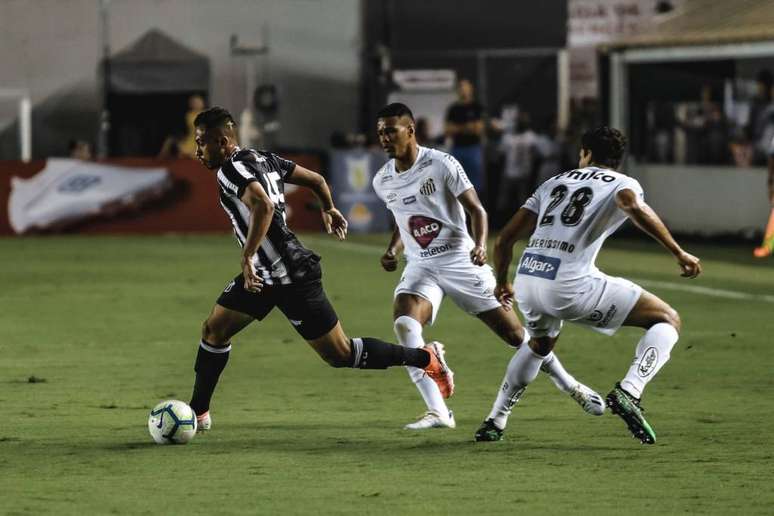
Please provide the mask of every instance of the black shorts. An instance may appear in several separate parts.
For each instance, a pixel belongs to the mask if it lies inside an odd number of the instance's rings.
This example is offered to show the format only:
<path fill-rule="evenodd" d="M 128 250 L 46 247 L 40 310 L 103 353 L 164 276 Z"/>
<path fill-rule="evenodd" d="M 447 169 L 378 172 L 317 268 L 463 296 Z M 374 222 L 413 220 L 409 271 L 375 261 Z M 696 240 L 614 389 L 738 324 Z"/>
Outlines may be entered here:
<path fill-rule="evenodd" d="M 244 290 L 244 277 L 241 273 L 226 287 L 217 300 L 217 305 L 249 315 L 260 321 L 276 306 L 281 310 L 297 331 L 306 340 L 316 339 L 328 333 L 338 322 L 338 317 L 326 296 L 320 279 L 300 283 L 265 285 L 260 292 L 252 293 Z"/>

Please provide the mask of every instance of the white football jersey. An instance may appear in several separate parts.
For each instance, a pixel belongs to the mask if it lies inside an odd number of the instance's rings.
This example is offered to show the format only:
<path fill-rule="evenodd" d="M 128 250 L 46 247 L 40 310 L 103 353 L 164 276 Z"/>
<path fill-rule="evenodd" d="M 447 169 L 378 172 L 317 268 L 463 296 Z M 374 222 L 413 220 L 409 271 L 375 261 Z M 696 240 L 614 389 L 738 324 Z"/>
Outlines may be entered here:
<path fill-rule="evenodd" d="M 595 265 L 595 259 L 604 241 L 626 220 L 626 214 L 616 206 L 615 196 L 620 190 L 630 189 L 643 199 L 643 190 L 637 180 L 613 170 L 594 167 L 588 167 L 561 173 L 545 181 L 525 203 L 523 207 L 537 214 L 538 218 L 536 229 L 528 241 L 518 268 L 518 275 L 534 276 L 550 280 L 572 281 L 598 271 Z"/>
<path fill-rule="evenodd" d="M 408 261 L 450 261 L 460 259 L 470 260 L 469 253 L 475 244 L 466 229 L 464 208 L 456 197 L 473 187 L 459 162 L 447 153 L 420 146 L 416 161 L 410 169 L 399 173 L 395 168 L 395 160 L 391 159 L 378 171 L 373 180 L 374 190 L 393 214 L 404 245 L 404 253 Z"/>

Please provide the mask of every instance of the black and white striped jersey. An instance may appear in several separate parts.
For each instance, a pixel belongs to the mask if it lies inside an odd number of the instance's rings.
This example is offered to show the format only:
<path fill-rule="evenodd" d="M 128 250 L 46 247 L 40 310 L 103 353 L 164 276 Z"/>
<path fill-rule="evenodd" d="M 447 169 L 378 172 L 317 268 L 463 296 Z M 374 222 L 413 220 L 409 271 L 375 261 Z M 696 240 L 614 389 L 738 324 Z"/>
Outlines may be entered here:
<path fill-rule="evenodd" d="M 284 181 L 290 177 L 297 165 L 293 162 L 282 158 L 272 153 L 250 149 L 237 149 L 222 165 L 217 173 L 220 202 L 232 223 L 234 234 L 240 246 L 244 246 L 248 232 L 250 217 L 250 209 L 240 200 L 248 183 L 259 182 L 275 206 L 270 226 L 254 258 L 254 262 L 257 274 L 262 277 L 265 284 L 288 284 L 305 277 L 305 269 L 310 266 L 316 266 L 319 257 L 304 247 L 286 225 L 286 210 L 284 194 Z"/>

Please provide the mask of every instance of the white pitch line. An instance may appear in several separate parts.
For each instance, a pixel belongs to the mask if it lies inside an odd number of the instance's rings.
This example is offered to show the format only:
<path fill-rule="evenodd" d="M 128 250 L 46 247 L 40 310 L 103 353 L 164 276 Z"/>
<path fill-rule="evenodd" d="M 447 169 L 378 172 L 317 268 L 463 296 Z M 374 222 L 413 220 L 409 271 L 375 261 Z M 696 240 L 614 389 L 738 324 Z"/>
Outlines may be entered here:
<path fill-rule="evenodd" d="M 631 278 L 629 279 L 643 286 L 650 288 L 661 288 L 669 290 L 679 291 L 713 297 L 761 302 L 774 303 L 774 295 L 757 294 L 753 294 L 729 290 L 654 280 Z M 341 248 L 360 253 L 374 255 L 380 255 L 383 251 L 382 247 L 370 244 L 355 243 L 349 242 L 341 242 L 337 241 L 332 237 L 328 239 L 307 235 L 303 235 L 302 240 L 314 242 L 314 245 L 320 245 Z M 385 238 L 385 249 L 387 240 Z"/>
<path fill-rule="evenodd" d="M 735 291 L 705 287 L 693 285 L 686 285 L 669 282 L 641 279 L 633 279 L 631 280 L 644 286 L 651 287 L 668 289 L 721 298 L 745 300 L 760 301 L 774 303 L 774 296 L 761 294 L 752 294 Z"/>

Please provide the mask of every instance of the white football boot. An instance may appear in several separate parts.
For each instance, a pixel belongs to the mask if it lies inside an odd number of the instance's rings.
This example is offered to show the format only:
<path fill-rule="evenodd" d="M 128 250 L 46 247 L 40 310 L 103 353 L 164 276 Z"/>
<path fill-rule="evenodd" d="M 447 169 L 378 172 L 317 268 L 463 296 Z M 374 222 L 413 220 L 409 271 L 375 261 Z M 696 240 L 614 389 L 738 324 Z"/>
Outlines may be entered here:
<path fill-rule="evenodd" d="M 203 414 L 197 416 L 197 432 L 201 432 L 210 431 L 212 423 L 211 417 L 209 411 L 208 411 Z"/>
<path fill-rule="evenodd" d="M 407 424 L 403 429 L 410 430 L 424 430 L 432 428 L 456 428 L 456 423 L 452 411 L 449 411 L 446 417 L 437 412 L 432 410 L 429 410 L 419 418 L 420 419 L 413 423 Z"/>
<path fill-rule="evenodd" d="M 597 416 L 603 415 L 605 411 L 605 403 L 601 395 L 583 384 L 579 383 L 572 389 L 569 396 L 580 405 L 586 413 Z"/>

